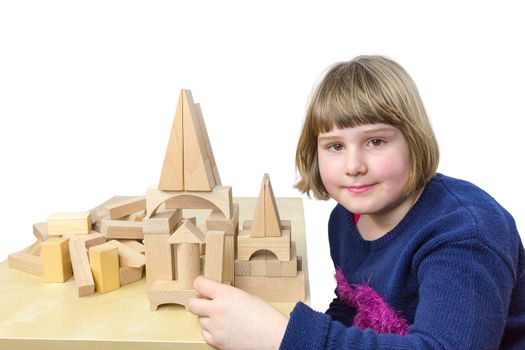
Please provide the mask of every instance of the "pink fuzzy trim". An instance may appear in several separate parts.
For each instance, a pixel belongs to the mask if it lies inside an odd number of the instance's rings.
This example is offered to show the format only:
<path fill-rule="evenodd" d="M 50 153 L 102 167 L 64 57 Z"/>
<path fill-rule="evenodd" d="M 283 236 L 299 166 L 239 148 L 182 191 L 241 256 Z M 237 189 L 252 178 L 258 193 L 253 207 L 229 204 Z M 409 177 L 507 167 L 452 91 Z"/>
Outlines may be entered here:
<path fill-rule="evenodd" d="M 378 295 L 376 291 L 366 284 L 355 285 L 354 287 L 349 284 L 340 268 L 336 268 L 335 278 L 337 282 L 337 292 L 342 302 L 348 306 L 356 309 L 356 314 L 354 318 L 354 325 L 362 329 L 369 328 L 379 333 L 389 333 L 405 336 L 408 332 L 408 323 L 384 301 L 382 297 Z"/>

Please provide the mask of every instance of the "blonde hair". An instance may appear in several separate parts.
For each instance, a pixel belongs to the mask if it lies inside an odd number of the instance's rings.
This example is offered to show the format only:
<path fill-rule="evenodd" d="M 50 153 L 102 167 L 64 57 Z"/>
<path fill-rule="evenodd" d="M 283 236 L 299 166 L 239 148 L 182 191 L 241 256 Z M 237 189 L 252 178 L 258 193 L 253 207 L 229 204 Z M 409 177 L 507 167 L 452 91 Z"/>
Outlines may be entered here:
<path fill-rule="evenodd" d="M 422 190 L 428 181 L 435 175 L 439 161 L 439 150 L 435 136 L 415 84 L 406 71 L 396 62 L 381 56 L 359 56 L 350 61 L 337 63 L 331 66 L 311 96 L 296 152 L 296 167 L 300 175 L 296 187 L 303 193 L 312 194 L 318 199 L 326 199 L 330 197 L 323 184 L 320 176 L 317 159 L 317 143 L 318 135 L 329 131 L 335 128 L 347 128 L 365 124 L 384 123 L 394 126 L 401 131 L 408 144 L 411 168 L 410 177 L 405 190 L 407 195 Z"/>

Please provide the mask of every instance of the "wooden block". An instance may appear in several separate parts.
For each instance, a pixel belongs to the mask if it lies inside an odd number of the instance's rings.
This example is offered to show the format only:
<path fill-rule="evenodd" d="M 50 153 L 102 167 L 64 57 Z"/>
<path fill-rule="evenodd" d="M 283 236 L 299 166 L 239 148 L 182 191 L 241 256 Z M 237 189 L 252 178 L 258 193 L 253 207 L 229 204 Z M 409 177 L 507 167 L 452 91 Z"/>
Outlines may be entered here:
<path fill-rule="evenodd" d="M 252 238 L 250 235 L 250 231 L 244 230 L 238 234 L 238 247 L 237 256 L 239 260 L 250 260 L 251 255 L 256 251 L 264 249 L 268 250 L 275 254 L 279 260 L 288 261 L 290 260 L 290 252 L 291 248 L 290 241 L 290 232 L 283 229 L 281 237 L 274 237 Z"/>
<path fill-rule="evenodd" d="M 231 186 L 215 186 L 211 192 L 172 192 L 160 191 L 154 188 L 148 188 L 146 197 L 147 207 L 147 217 L 152 217 L 163 203 L 165 203 L 165 209 L 217 209 L 222 214 L 224 219 L 232 217 L 233 209 L 232 190 Z"/>
<path fill-rule="evenodd" d="M 266 250 L 262 250 L 254 253 L 251 257 L 249 263 L 249 275 L 252 276 L 266 276 L 266 258 L 267 252 Z"/>
<path fill-rule="evenodd" d="M 89 248 L 96 245 L 102 244 L 106 242 L 106 238 L 100 233 L 93 230 L 88 234 L 86 235 L 64 235 L 64 237 L 69 238 L 72 236 L 76 236 L 75 237 L 83 242 L 86 248 Z"/>
<path fill-rule="evenodd" d="M 106 207 L 111 205 L 115 203 L 121 202 L 124 200 L 137 198 L 139 196 L 114 196 L 88 211 L 92 212 L 91 213 L 93 225 L 94 224 L 104 219 L 108 219 L 106 216 Z"/>
<path fill-rule="evenodd" d="M 181 289 L 193 289 L 193 283 L 195 279 L 200 273 L 200 258 L 199 243 L 183 243 L 177 245 L 177 280 Z"/>
<path fill-rule="evenodd" d="M 235 235 L 238 233 L 239 225 L 239 204 L 233 204 L 233 213 L 232 218 L 228 219 L 223 218 L 223 216 L 217 210 L 213 210 L 208 219 L 206 219 L 206 226 L 208 231 L 225 231 L 225 235 Z"/>
<path fill-rule="evenodd" d="M 173 121 L 164 161 L 160 179 L 158 185 L 158 189 L 162 191 L 184 191 L 184 155 L 183 150 L 184 146 L 183 131 L 183 94 L 181 90 L 179 97 Z"/>
<path fill-rule="evenodd" d="M 38 276 L 43 277 L 43 270 L 42 257 L 34 255 L 21 251 L 8 255 L 8 266 L 11 268 Z"/>
<path fill-rule="evenodd" d="M 236 276 L 235 281 L 235 286 L 249 293 L 260 297 L 269 302 L 289 301 L 294 302 L 305 300 L 305 277 L 303 272 L 299 272 L 296 277 L 273 277 L 251 276 Z"/>
<path fill-rule="evenodd" d="M 249 260 L 235 260 L 235 276 L 249 276 L 250 272 L 250 267 Z"/>
<path fill-rule="evenodd" d="M 132 248 L 128 246 L 123 244 L 116 240 L 111 240 L 106 243 L 117 248 L 118 249 L 119 263 L 119 267 L 133 267 L 138 268 L 142 267 L 146 264 L 146 260 L 144 255 L 138 252 Z"/>
<path fill-rule="evenodd" d="M 143 221 L 146 215 L 146 213 L 144 209 L 143 211 L 139 211 L 135 213 L 130 214 L 128 220 L 131 221 Z"/>
<path fill-rule="evenodd" d="M 86 249 L 85 242 L 74 235 L 69 235 L 69 249 L 74 278 L 79 297 L 94 294 L 95 290 L 95 286 Z"/>
<path fill-rule="evenodd" d="M 237 236 L 229 235 L 225 235 L 224 251 L 223 268 L 223 282 L 228 284 L 233 285 L 235 276 L 234 268 L 234 264 L 236 251 L 236 242 Z"/>
<path fill-rule="evenodd" d="M 144 239 L 143 228 L 143 222 L 137 222 L 116 220 L 102 219 L 101 232 L 107 239 Z"/>
<path fill-rule="evenodd" d="M 289 230 L 291 233 L 291 220 L 281 220 L 281 231 L 284 230 Z M 242 228 L 244 230 L 250 230 L 252 229 L 253 221 L 254 220 L 244 220 Z"/>
<path fill-rule="evenodd" d="M 48 236 L 47 222 L 39 222 L 41 223 L 37 223 L 33 224 L 33 233 L 36 238 L 41 241 L 44 241 L 48 239 L 49 235 Z"/>
<path fill-rule="evenodd" d="M 280 222 L 281 222 L 277 208 L 270 180 L 268 174 L 264 174 L 259 196 L 256 205 L 255 213 L 253 219 L 251 237 L 277 237 L 281 236 L 281 227 Z"/>
<path fill-rule="evenodd" d="M 218 185 L 215 181 L 211 164 L 207 151 L 209 141 L 205 139 L 201 126 L 198 114 L 196 110 L 190 90 L 182 90 L 183 110 L 183 136 L 184 144 L 183 148 L 184 182 L 184 191 L 212 191 L 213 188 Z"/>
<path fill-rule="evenodd" d="M 64 213 L 54 213 L 49 215 L 47 223 L 48 229 L 48 235 L 52 236 L 68 234 L 88 234 L 91 230 L 92 221 L 90 212 L 68 212 Z"/>
<path fill-rule="evenodd" d="M 146 209 L 146 200 L 145 196 L 141 196 L 136 198 L 130 199 L 126 199 L 116 203 L 106 206 L 106 213 L 105 217 L 108 219 L 116 220 L 132 214 L 136 212 L 141 211 Z"/>
<path fill-rule="evenodd" d="M 72 275 L 72 267 L 70 258 L 68 238 L 58 238 L 54 237 L 42 242 L 41 258 L 42 256 L 43 272 L 44 282 L 55 282 L 62 283 L 68 280 Z"/>
<path fill-rule="evenodd" d="M 169 234 L 147 234 L 143 242 L 146 249 L 145 255 L 146 259 L 146 279 L 149 288 L 154 281 L 163 280 L 174 280 L 174 261 L 172 261 L 172 247 L 168 242 Z"/>
<path fill-rule="evenodd" d="M 26 253 L 33 255 L 40 256 L 41 248 L 41 242 L 43 241 L 38 240 L 30 246 L 23 250 Z"/>
<path fill-rule="evenodd" d="M 297 262 L 298 262 L 298 259 L 296 251 L 296 247 L 295 242 L 291 242 L 291 257 L 290 261 L 282 261 L 280 262 L 281 266 L 281 276 L 288 277 L 295 277 L 297 274 L 299 270 Z"/>
<path fill-rule="evenodd" d="M 181 224 L 173 234 L 169 237 L 168 242 L 171 244 L 176 244 L 195 243 L 200 244 L 205 242 L 205 237 L 201 230 L 188 220 L 186 220 Z"/>
<path fill-rule="evenodd" d="M 141 279 L 142 279 L 144 267 L 137 268 L 133 267 L 125 266 L 124 267 L 120 267 L 119 271 L 119 275 L 120 285 L 123 286 L 137 281 Z"/>
<path fill-rule="evenodd" d="M 182 218 L 182 210 L 178 209 L 171 210 L 167 209 L 159 209 L 153 217 L 144 219 L 142 223 L 143 223 L 143 230 L 144 234 L 155 233 L 172 233 L 177 225 L 181 222 Z"/>
<path fill-rule="evenodd" d="M 121 243 L 128 246 L 138 252 L 142 254 L 145 254 L 145 249 L 146 251 L 145 245 L 135 240 L 117 240 Z"/>
<path fill-rule="evenodd" d="M 219 186 L 221 185 L 221 182 L 219 174 L 217 165 L 214 157 L 213 152 L 209 138 L 205 124 L 200 104 L 196 103 L 195 108 L 202 132 L 206 147 L 208 158 L 209 159 L 215 184 Z"/>
<path fill-rule="evenodd" d="M 94 246 L 89 248 L 89 257 L 91 270 L 94 278 L 96 291 L 104 293 L 120 288 L 118 249 L 107 242 L 100 245 Z"/>
<path fill-rule="evenodd" d="M 155 281 L 148 290 L 148 298 L 150 302 L 150 308 L 152 311 L 156 311 L 160 305 L 167 304 L 178 304 L 187 307 L 189 299 L 197 296 L 197 292 L 193 289 L 187 290 L 182 290 L 179 285 L 178 281 Z"/>
<path fill-rule="evenodd" d="M 206 251 L 204 273 L 205 277 L 222 283 L 223 279 L 223 267 L 224 255 L 225 231 L 208 231 L 206 234 Z"/>

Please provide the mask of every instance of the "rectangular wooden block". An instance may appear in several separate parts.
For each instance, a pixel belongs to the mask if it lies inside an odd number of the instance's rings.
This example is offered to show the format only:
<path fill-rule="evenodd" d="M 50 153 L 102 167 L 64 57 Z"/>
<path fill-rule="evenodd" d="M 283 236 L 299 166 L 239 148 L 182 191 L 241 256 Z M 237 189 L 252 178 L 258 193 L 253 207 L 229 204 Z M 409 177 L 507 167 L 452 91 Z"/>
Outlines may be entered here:
<path fill-rule="evenodd" d="M 36 238 L 41 241 L 43 241 L 47 240 L 49 236 L 48 233 L 47 222 L 39 222 L 41 223 L 37 223 L 33 224 L 33 233 Z"/>
<path fill-rule="evenodd" d="M 235 287 L 239 288 L 251 294 L 256 295 L 270 302 L 289 301 L 293 302 L 305 300 L 305 277 L 303 272 L 299 272 L 296 277 L 274 277 L 252 276 L 236 276 L 235 281 Z"/>
<path fill-rule="evenodd" d="M 143 222 L 126 221 L 118 220 L 103 219 L 101 223 L 101 233 L 108 239 L 144 239 L 143 228 Z"/>
<path fill-rule="evenodd" d="M 64 235 L 64 237 L 69 238 L 72 236 L 76 236 L 75 237 L 83 242 L 86 248 L 89 248 L 96 245 L 102 244 L 106 242 L 106 238 L 100 233 L 92 230 L 89 234 L 83 235 Z"/>
<path fill-rule="evenodd" d="M 43 277 L 43 269 L 42 258 L 39 256 L 33 255 L 22 251 L 20 252 L 13 253 L 8 256 L 8 266 L 11 268 L 38 276 Z"/>
<path fill-rule="evenodd" d="M 65 212 L 63 213 L 54 213 L 49 215 L 47 223 L 48 235 L 53 236 L 68 234 L 88 234 L 91 230 L 92 221 L 90 212 Z"/>
<path fill-rule="evenodd" d="M 176 269 L 174 265 L 174 259 L 172 259 L 172 246 L 168 242 L 169 234 L 146 234 L 143 242 L 146 248 L 145 256 L 146 258 L 146 276 L 148 287 L 155 281 L 162 280 L 173 280 Z"/>
<path fill-rule="evenodd" d="M 105 293 L 120 287 L 119 270 L 118 249 L 110 244 L 105 243 L 100 245 L 94 246 L 89 248 L 89 256 L 91 269 L 95 283 L 95 287 L 98 292 Z"/>
<path fill-rule="evenodd" d="M 41 257 L 42 257 L 44 282 L 56 282 L 61 283 L 66 281 L 71 277 L 73 272 L 70 257 L 68 238 L 60 238 L 54 237 L 42 242 Z"/>
<path fill-rule="evenodd" d="M 106 218 L 114 220 L 123 218 L 132 214 L 146 209 L 146 199 L 144 195 L 139 197 L 130 199 L 125 199 L 116 203 L 112 204 L 106 206 Z"/>
<path fill-rule="evenodd" d="M 38 240 L 30 246 L 24 249 L 23 251 L 29 254 L 33 255 L 40 256 L 41 250 L 41 245 L 42 241 Z"/>
<path fill-rule="evenodd" d="M 86 246 L 84 241 L 78 238 L 80 236 L 73 235 L 69 235 L 69 248 L 75 283 L 77 288 L 79 297 L 94 294 L 95 290 L 95 286 L 86 249 Z"/>
<path fill-rule="evenodd" d="M 212 211 L 208 219 L 206 219 L 206 224 L 207 230 L 212 231 L 225 231 L 227 236 L 230 235 L 234 235 L 238 233 L 239 225 L 239 205 L 235 203 L 233 205 L 233 214 L 232 218 L 224 219 L 222 215 L 216 211 Z"/>
<path fill-rule="evenodd" d="M 145 248 L 144 244 L 136 240 L 124 240 L 120 239 L 118 241 L 125 245 L 126 245 L 138 252 L 142 254 L 145 254 Z"/>
<path fill-rule="evenodd" d="M 223 267 L 224 255 L 225 231 L 208 231 L 206 234 L 206 247 L 205 266 L 204 270 L 205 274 L 205 277 L 222 283 L 223 279 Z"/>
<path fill-rule="evenodd" d="M 178 209 L 174 209 L 170 210 L 166 209 L 158 209 L 156 213 L 153 217 L 149 218 L 145 218 L 143 221 L 143 231 L 145 234 L 156 233 L 172 233 L 175 229 L 177 225 L 181 222 L 182 218 L 182 210 Z"/>
<path fill-rule="evenodd" d="M 146 262 L 146 259 L 144 255 L 138 252 L 132 248 L 128 246 L 123 244 L 116 240 L 111 240 L 106 243 L 118 248 L 119 262 L 120 267 L 130 267 L 139 268 L 144 266 Z"/>
<path fill-rule="evenodd" d="M 135 282 L 141 279 L 142 279 L 144 267 L 137 268 L 133 267 L 125 266 L 119 268 L 120 285 L 122 286 Z"/>

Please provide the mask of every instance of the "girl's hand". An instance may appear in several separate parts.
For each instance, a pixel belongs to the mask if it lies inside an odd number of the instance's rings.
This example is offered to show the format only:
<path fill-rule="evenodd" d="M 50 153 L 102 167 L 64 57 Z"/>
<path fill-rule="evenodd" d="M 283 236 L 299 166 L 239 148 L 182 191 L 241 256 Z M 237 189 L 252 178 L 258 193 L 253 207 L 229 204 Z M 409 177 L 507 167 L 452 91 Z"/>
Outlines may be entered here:
<path fill-rule="evenodd" d="M 200 297 L 191 299 L 188 303 L 188 310 L 198 316 L 204 340 L 209 344 L 220 349 L 278 349 L 284 335 L 289 320 L 272 306 L 263 300 L 236 288 L 199 276 L 195 279 L 194 286 Z"/>

